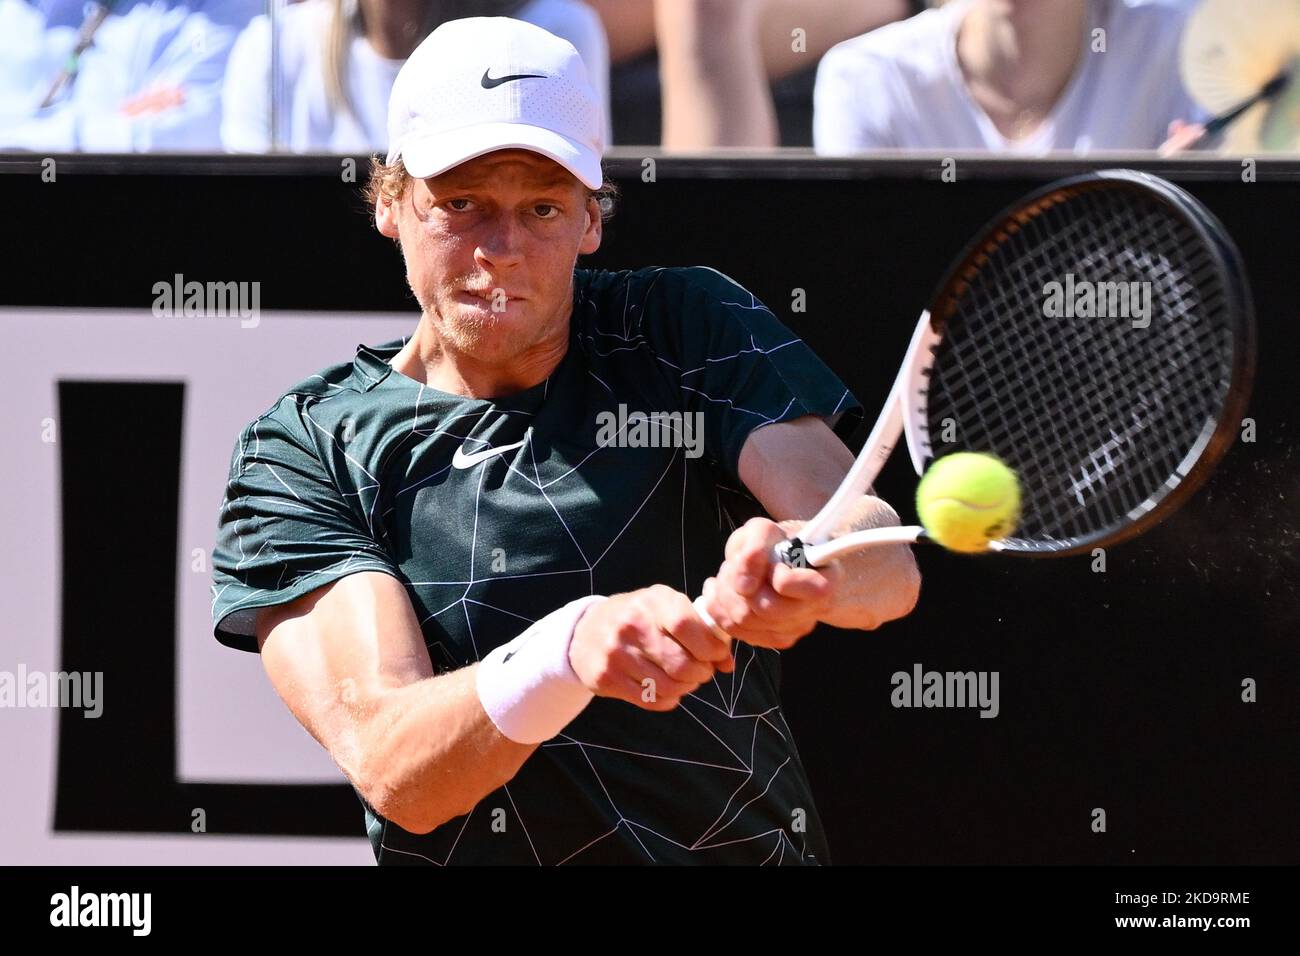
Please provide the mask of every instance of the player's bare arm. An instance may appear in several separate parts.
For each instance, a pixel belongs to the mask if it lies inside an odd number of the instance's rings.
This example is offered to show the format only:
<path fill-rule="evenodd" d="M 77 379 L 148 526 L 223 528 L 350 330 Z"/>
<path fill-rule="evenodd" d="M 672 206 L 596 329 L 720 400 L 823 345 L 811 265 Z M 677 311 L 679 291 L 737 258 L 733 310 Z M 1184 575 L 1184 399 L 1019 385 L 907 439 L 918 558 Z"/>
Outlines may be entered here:
<path fill-rule="evenodd" d="M 822 622 L 838 627 L 869 630 L 910 613 L 919 596 L 920 574 L 909 546 L 894 545 L 856 552 L 823 568 L 793 568 L 771 561 L 772 547 L 794 534 L 825 503 L 853 464 L 853 455 L 821 418 L 810 416 L 757 428 L 747 439 L 738 462 L 741 480 L 775 520 L 754 518 L 730 536 L 720 572 L 704 586 L 712 616 L 734 638 L 761 646 L 788 648 Z M 857 502 L 839 532 L 900 524 L 897 513 L 881 498 L 866 496 Z"/>
<path fill-rule="evenodd" d="M 383 572 L 363 572 L 348 576 L 284 605 L 266 609 L 258 616 L 257 635 L 264 667 L 281 698 L 377 812 L 412 833 L 426 833 L 448 820 L 468 812 L 486 795 L 510 780 L 537 746 L 506 737 L 484 708 L 478 663 L 436 676 L 417 619 L 401 583 Z M 572 669 L 591 695 L 612 697 L 649 710 L 669 711 L 719 669 L 732 669 L 728 646 L 695 616 L 686 597 L 663 586 L 615 596 L 582 613 L 569 655 Z"/>
<path fill-rule="evenodd" d="M 436 676 L 415 614 L 400 582 L 383 572 L 360 572 L 316 590 L 295 601 L 265 610 L 258 617 L 257 634 L 263 665 L 277 692 L 304 727 L 319 741 L 364 798 L 381 815 L 412 833 L 423 833 L 472 808 L 480 798 L 511 778 L 537 746 L 521 744 L 502 736 L 480 705 L 475 688 L 475 665 Z"/>
<path fill-rule="evenodd" d="M 411 336 L 359 352 L 338 391 L 307 394 L 260 420 L 235 454 L 216 620 L 229 622 L 228 639 L 254 637 L 276 690 L 367 800 L 367 829 L 377 861 L 506 861 L 771 859 L 768 824 L 777 807 L 812 807 L 805 776 L 784 733 L 760 746 L 737 714 L 766 714 L 780 705 L 773 656 L 745 653 L 746 681 L 726 631 L 709 626 L 690 601 L 702 571 L 715 568 L 723 536 L 711 462 L 661 443 L 608 443 L 585 425 L 618 408 L 692 406 L 717 458 L 741 455 L 741 478 L 777 520 L 812 516 L 847 471 L 850 455 L 821 422 L 770 425 L 743 439 L 755 413 L 774 421 L 796 406 L 818 416 L 858 406 L 842 383 L 739 284 L 709 267 L 577 268 L 577 257 L 598 252 L 602 238 L 602 115 L 575 49 L 537 28 L 514 21 L 470 18 L 443 26 L 409 59 L 393 88 L 388 159 L 376 165 L 369 192 L 379 232 L 398 243 L 421 318 Z M 903 585 L 893 603 L 850 594 L 840 571 L 772 571 L 755 538 L 780 531 L 769 521 L 733 537 L 722 577 L 727 600 L 746 560 L 782 605 L 767 607 L 762 593 L 744 597 L 734 636 L 780 646 L 822 620 L 867 610 L 876 623 L 915 598 Z M 764 789 L 737 812 L 756 835 L 698 846 L 710 819 L 651 825 L 674 800 L 698 808 L 735 802 L 734 782 L 694 773 L 691 745 L 750 753 Z M 275 604 L 286 568 L 243 566 L 247 555 L 278 555 L 270 531 L 295 545 L 294 584 L 359 560 L 367 567 L 252 620 L 246 608 Z M 317 445 L 351 407 L 369 424 L 344 464 Z M 780 834 L 780 849 L 810 863 L 828 856 L 818 824 L 807 841 Z M 471 812 L 508 783 L 510 826 L 504 831 Z M 658 762 L 644 774 L 639 761 L 662 752 L 666 736 L 674 740 L 669 772 Z M 721 671 L 741 678 L 689 699 Z M 356 509 L 350 493 L 363 473 L 367 492 Z M 564 807 L 557 806 L 556 781 L 572 782 Z M 684 483 L 650 480 L 669 467 Z M 444 88 L 462 90 L 462 99 L 429 94 Z M 248 520 L 274 508 L 273 521 Z"/>

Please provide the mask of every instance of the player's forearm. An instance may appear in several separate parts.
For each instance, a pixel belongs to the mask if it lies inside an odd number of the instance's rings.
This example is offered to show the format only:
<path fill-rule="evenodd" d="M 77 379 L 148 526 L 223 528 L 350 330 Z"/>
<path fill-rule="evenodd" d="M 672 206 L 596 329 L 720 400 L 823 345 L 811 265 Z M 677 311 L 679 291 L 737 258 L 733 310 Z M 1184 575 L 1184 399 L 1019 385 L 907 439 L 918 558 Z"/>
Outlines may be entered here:
<path fill-rule="evenodd" d="M 919 598 L 920 574 L 910 546 L 901 544 L 873 547 L 838 559 L 844 571 L 831 611 L 821 617 L 822 622 L 840 628 L 869 630 L 910 613 Z M 888 503 L 874 496 L 867 496 L 858 501 L 844 523 L 833 532 L 835 536 L 852 531 L 900 525 L 899 516 Z M 805 521 L 781 521 L 780 526 L 788 534 L 795 534 Z"/>
<path fill-rule="evenodd" d="M 363 792 L 377 812 L 410 832 L 423 833 L 470 810 L 485 796 L 511 780 L 538 745 L 517 743 L 503 736 L 485 712 L 476 689 L 476 671 L 480 665 L 476 664 L 384 692 L 374 704 L 374 711 L 366 725 Z"/>
<path fill-rule="evenodd" d="M 773 146 L 777 143 L 775 112 L 757 38 L 759 5 L 748 0 L 656 0 L 655 11 L 663 106 L 663 145 L 669 149 L 697 149 L 712 146 Z"/>

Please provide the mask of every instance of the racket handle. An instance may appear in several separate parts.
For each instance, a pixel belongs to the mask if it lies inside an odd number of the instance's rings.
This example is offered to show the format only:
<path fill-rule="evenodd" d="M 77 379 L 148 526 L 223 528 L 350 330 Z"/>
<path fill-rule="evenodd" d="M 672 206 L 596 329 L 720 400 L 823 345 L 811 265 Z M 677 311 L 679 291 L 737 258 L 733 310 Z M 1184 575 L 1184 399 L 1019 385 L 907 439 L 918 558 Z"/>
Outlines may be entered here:
<path fill-rule="evenodd" d="M 890 544 L 914 544 L 926 534 L 921 526 L 889 526 L 848 533 L 818 545 L 805 545 L 804 556 L 808 566 L 819 567 L 847 554 L 873 547 Z"/>
<path fill-rule="evenodd" d="M 823 566 L 841 554 L 878 544 L 892 543 L 898 540 L 915 541 L 920 528 L 902 529 L 892 527 L 861 532 L 843 536 L 830 543 L 818 546 L 810 546 L 798 538 L 789 539 L 775 546 L 771 555 L 772 563 L 782 563 L 794 567 L 814 567 Z M 730 640 L 730 635 L 717 624 L 706 608 L 705 596 L 702 594 L 693 601 L 693 607 L 699 616 L 719 637 Z M 847 545 L 832 546 L 847 541 Z M 864 543 L 854 543 L 861 539 Z M 914 532 L 909 536 L 905 533 Z"/>
<path fill-rule="evenodd" d="M 771 556 L 773 563 L 783 563 L 789 566 L 804 567 L 824 565 L 833 559 L 834 555 L 816 561 L 808 555 L 814 555 L 817 549 L 811 548 L 797 537 L 782 542 L 774 547 Z M 718 625 L 707 610 L 705 596 L 702 594 L 693 601 L 693 607 L 700 618 L 722 639 L 732 640 L 731 636 Z M 879 529 L 887 531 L 899 529 Z"/>
<path fill-rule="evenodd" d="M 719 637 L 728 641 L 732 640 L 732 637 L 718 625 L 706 608 L 705 596 L 702 594 L 694 600 L 693 605 L 696 612 L 699 616 Z"/>
<path fill-rule="evenodd" d="M 802 548 L 803 562 L 810 567 L 821 567 L 844 555 L 877 546 L 892 544 L 913 544 L 926 537 L 925 529 L 920 526 L 893 526 L 872 529 L 846 534 L 820 545 L 808 545 L 795 539 L 785 542 L 773 551 L 773 562 L 793 563 L 788 559 L 789 549 L 792 544 Z M 702 593 L 693 602 L 693 608 L 701 619 L 722 639 L 729 641 L 734 639 L 720 627 L 707 610 L 705 597 Z M 990 550 L 1001 550 L 999 542 L 990 542 Z"/>
<path fill-rule="evenodd" d="M 706 609 L 705 603 L 705 596 L 702 594 L 693 601 L 693 606 L 700 618 L 720 637 L 728 640 L 732 639 L 730 635 L 718 625 Z M 792 546 L 807 548 L 797 539 L 791 539 L 783 542 L 774 547 L 771 556 L 772 562 L 792 565 L 796 563 L 790 559 L 791 550 Z"/>

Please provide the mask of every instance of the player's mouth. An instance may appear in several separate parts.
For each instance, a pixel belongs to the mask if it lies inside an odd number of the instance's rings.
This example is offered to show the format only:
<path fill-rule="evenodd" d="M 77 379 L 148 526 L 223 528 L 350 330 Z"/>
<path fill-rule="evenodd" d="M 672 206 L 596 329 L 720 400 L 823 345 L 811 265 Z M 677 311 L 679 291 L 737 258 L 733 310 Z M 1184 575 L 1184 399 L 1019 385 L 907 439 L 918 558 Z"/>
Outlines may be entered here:
<path fill-rule="evenodd" d="M 467 289 L 461 290 L 458 294 L 462 301 L 475 305 L 487 304 L 491 306 L 495 304 L 506 304 L 510 302 L 522 301 L 522 297 L 507 293 L 497 288 L 479 289 Z"/>

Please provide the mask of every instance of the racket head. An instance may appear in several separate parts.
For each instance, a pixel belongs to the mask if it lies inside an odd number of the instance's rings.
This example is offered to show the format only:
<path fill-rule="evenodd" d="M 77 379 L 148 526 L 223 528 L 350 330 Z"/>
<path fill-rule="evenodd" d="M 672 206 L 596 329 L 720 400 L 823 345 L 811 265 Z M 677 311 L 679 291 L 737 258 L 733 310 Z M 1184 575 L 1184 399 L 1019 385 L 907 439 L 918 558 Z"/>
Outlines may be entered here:
<path fill-rule="evenodd" d="M 905 433 L 918 474 L 935 458 L 959 451 L 991 452 L 1020 475 L 1022 508 L 1018 531 L 996 545 L 1002 553 L 1044 556 L 1080 553 L 1135 537 L 1172 513 L 1204 483 L 1237 434 L 1253 381 L 1256 345 L 1253 306 L 1239 252 L 1217 219 L 1187 192 L 1155 176 L 1128 170 L 1105 170 L 1055 182 L 1025 197 L 995 217 L 953 263 L 930 302 L 929 323 L 939 341 L 916 359 L 921 368 L 903 398 Z M 1087 308 L 1083 282 L 1092 288 L 1092 308 Z M 1126 310 L 1120 283 L 1130 292 Z"/>

